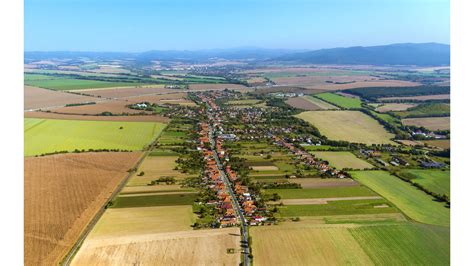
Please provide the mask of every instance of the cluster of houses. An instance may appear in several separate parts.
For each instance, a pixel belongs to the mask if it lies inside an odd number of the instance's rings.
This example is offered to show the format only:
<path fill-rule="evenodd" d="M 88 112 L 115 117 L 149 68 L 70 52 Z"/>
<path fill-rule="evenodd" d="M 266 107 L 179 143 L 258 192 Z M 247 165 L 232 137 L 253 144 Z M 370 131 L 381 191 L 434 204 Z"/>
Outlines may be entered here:
<path fill-rule="evenodd" d="M 317 168 L 321 174 L 327 174 L 332 177 L 343 178 L 347 177 L 346 174 L 341 171 L 331 167 L 328 164 L 328 162 L 320 160 L 315 159 L 311 154 L 303 150 L 298 148 L 291 143 L 277 136 L 273 136 L 274 142 L 276 145 L 287 148 L 295 155 L 306 164 L 313 166 Z"/>
<path fill-rule="evenodd" d="M 437 134 L 433 132 L 429 131 L 430 132 L 425 132 L 419 129 L 412 132 L 411 133 L 412 136 L 421 136 L 427 139 L 445 139 L 448 138 L 444 135 Z"/>
<path fill-rule="evenodd" d="M 209 189 L 216 193 L 217 199 L 206 203 L 208 205 L 214 205 L 217 209 L 218 217 L 216 218 L 221 227 L 225 227 L 234 226 L 239 224 L 238 215 L 235 211 L 240 211 L 245 218 L 244 222 L 253 225 L 258 225 L 264 222 L 266 218 L 259 214 L 266 209 L 256 207 L 254 197 L 247 186 L 242 185 L 237 174 L 228 162 L 228 154 L 223 145 L 224 140 L 234 139 L 237 137 L 233 134 L 224 134 L 221 122 L 222 120 L 219 115 L 220 109 L 214 99 L 221 96 L 218 91 L 210 94 L 198 94 L 198 96 L 203 102 L 207 103 L 209 107 L 207 111 L 209 122 L 203 122 L 199 124 L 200 128 L 199 148 L 202 152 L 206 162 L 206 167 L 204 172 L 203 181 L 207 184 Z M 218 163 L 213 153 L 215 152 L 219 161 L 223 163 L 223 175 L 219 168 Z M 232 195 L 236 198 L 239 206 L 233 206 Z M 210 149 L 212 141 L 215 141 L 215 150 Z M 226 186 L 225 177 L 230 183 L 230 187 Z M 209 139 L 214 137 L 212 133 L 216 133 L 215 140 Z"/>

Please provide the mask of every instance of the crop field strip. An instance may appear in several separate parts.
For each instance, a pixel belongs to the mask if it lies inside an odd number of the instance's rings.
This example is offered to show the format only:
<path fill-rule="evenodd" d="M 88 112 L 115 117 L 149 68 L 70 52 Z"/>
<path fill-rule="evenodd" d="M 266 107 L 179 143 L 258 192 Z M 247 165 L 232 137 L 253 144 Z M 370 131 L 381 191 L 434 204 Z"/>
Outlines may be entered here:
<path fill-rule="evenodd" d="M 409 217 L 417 221 L 428 224 L 448 226 L 450 222 L 450 210 L 444 206 L 444 203 L 434 201 L 433 197 L 418 189 L 412 185 L 384 171 L 355 171 L 350 173 L 356 180 L 367 186 L 391 202 Z"/>
<path fill-rule="evenodd" d="M 152 122 L 166 123 L 170 121 L 170 119 L 166 117 L 158 115 L 135 115 L 115 116 L 93 115 L 88 115 L 66 114 L 60 114 L 52 112 L 26 112 L 24 116 L 25 118 L 46 119 L 69 120 L 97 121 L 105 121 L 128 122 Z"/>
<path fill-rule="evenodd" d="M 98 149 L 112 149 L 135 150 L 140 150 L 153 141 L 160 133 L 165 126 L 163 123 L 139 122 L 84 121 L 72 120 L 53 120 L 25 118 L 25 156 L 30 156 L 53 152 L 81 150 Z M 36 123 L 35 127 L 29 126 Z"/>
<path fill-rule="evenodd" d="M 315 157 L 323 159 L 328 161 L 330 165 L 335 167 L 338 169 L 350 168 L 354 169 L 358 169 L 373 168 L 374 166 L 367 162 L 361 159 L 356 157 L 353 153 L 349 152 L 343 152 L 321 151 L 316 152 L 311 152 Z"/>
<path fill-rule="evenodd" d="M 80 95 L 64 92 L 56 91 L 45 89 L 28 86 L 24 86 L 24 109 L 27 110 L 45 108 L 56 107 L 63 106 L 67 104 L 74 104 L 88 102 L 93 102 L 97 100 L 97 98 L 88 96 Z"/>
<path fill-rule="evenodd" d="M 449 130 L 450 128 L 450 118 L 448 117 L 425 117 L 421 118 L 409 118 L 403 119 L 401 120 L 404 125 L 413 126 L 424 127 L 430 130 Z"/>
<path fill-rule="evenodd" d="M 410 179 L 414 182 L 419 184 L 431 191 L 441 195 L 445 194 L 450 195 L 450 171 L 434 170 L 410 169 L 399 171 L 399 175 Z"/>
<path fill-rule="evenodd" d="M 394 137 L 394 135 L 388 132 L 375 120 L 367 115 L 357 111 L 306 111 L 295 116 L 306 121 L 314 126 L 324 135 L 329 139 L 346 141 L 358 143 L 371 144 L 395 144 L 390 139 Z"/>
<path fill-rule="evenodd" d="M 313 96 L 316 97 L 332 104 L 337 106 L 341 108 L 352 109 L 362 108 L 361 107 L 361 102 L 359 99 L 342 96 L 338 94 L 332 93 L 320 93 L 322 94 L 317 94 Z"/>
<path fill-rule="evenodd" d="M 25 158 L 25 264 L 30 265 L 49 265 L 58 263 L 74 244 L 82 231 L 106 201 L 116 187 L 127 174 L 127 170 L 133 166 L 142 154 L 138 152 L 132 153 L 95 153 L 65 154 L 34 158 Z"/>
<path fill-rule="evenodd" d="M 402 265 L 416 264 L 443 265 L 449 264 L 449 228 L 408 223 L 383 224 L 379 225 L 369 224 L 369 226 L 349 224 L 326 225 L 305 223 L 304 221 L 296 223 L 287 223 L 274 227 L 256 227 L 251 229 L 253 244 L 254 264 L 259 265 L 313 265 L 314 260 L 326 265 L 341 265 L 345 264 L 358 265 L 384 265 L 398 262 Z"/>

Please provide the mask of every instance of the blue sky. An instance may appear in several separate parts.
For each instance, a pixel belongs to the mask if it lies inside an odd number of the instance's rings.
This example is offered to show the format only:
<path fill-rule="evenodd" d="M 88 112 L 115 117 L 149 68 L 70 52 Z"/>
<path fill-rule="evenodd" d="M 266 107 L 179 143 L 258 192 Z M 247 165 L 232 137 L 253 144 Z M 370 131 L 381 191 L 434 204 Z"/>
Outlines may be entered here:
<path fill-rule="evenodd" d="M 151 50 L 187 50 L 246 47 L 310 49 L 411 42 L 431 42 L 450 43 L 450 11 L 449 0 L 25 0 L 25 51 L 130 51 L 137 52 Z"/>

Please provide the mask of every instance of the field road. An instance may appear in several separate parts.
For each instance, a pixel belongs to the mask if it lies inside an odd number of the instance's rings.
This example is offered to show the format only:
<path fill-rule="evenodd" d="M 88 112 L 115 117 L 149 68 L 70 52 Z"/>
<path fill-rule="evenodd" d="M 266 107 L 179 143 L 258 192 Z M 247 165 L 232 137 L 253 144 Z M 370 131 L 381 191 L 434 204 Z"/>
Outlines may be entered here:
<path fill-rule="evenodd" d="M 250 250 L 249 251 L 248 232 L 248 226 L 242 210 L 238 202 L 234 193 L 230 182 L 227 176 L 224 171 L 220 160 L 217 154 L 215 146 L 215 140 L 213 135 L 214 133 L 214 129 L 211 121 L 210 120 L 209 133 L 209 138 L 213 152 L 213 156 L 217 164 L 221 177 L 225 184 L 227 190 L 232 199 L 232 203 L 235 213 L 238 213 L 241 224 L 242 239 L 242 243 L 244 246 L 243 251 L 243 255 L 244 259 L 243 264 L 245 266 L 250 266 L 249 258 L 249 254 Z"/>

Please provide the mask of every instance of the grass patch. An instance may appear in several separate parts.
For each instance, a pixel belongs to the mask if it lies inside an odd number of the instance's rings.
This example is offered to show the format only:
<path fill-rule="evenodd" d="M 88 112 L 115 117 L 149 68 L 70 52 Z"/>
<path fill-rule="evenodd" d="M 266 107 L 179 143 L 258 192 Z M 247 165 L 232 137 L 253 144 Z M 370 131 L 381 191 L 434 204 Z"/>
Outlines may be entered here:
<path fill-rule="evenodd" d="M 269 189 L 265 190 L 265 193 L 270 194 L 276 193 L 280 195 L 282 199 L 289 199 L 322 198 L 350 197 L 367 196 L 376 196 L 377 194 L 367 188 L 363 186 L 352 186 L 350 187 L 327 187 L 323 188 L 301 189 Z"/>
<path fill-rule="evenodd" d="M 362 102 L 358 98 L 354 98 L 346 97 L 336 94 L 332 93 L 320 93 L 322 94 L 317 94 L 313 96 L 316 97 L 333 104 L 341 108 L 351 109 L 356 108 L 361 108 L 362 106 L 361 107 Z"/>
<path fill-rule="evenodd" d="M 448 226 L 450 223 L 450 213 L 449 209 L 445 207 L 443 203 L 435 201 L 434 198 L 419 190 L 410 184 L 384 171 L 357 171 L 351 172 L 353 178 L 372 189 L 393 203 L 409 217 L 419 222 L 431 224 Z"/>
<path fill-rule="evenodd" d="M 363 160 L 356 157 L 353 153 L 349 152 L 338 152 L 324 151 L 322 152 L 312 152 L 316 157 L 327 161 L 333 166 L 339 169 L 347 168 L 358 169 L 373 168 L 373 165 Z"/>
<path fill-rule="evenodd" d="M 60 151 L 67 151 L 95 149 L 111 149 L 140 150 L 150 143 L 158 136 L 166 125 L 162 123 L 138 122 L 93 121 L 45 119 L 39 119 L 25 118 L 24 123 L 24 141 L 25 145 L 24 152 L 24 156 L 30 156 Z"/>
<path fill-rule="evenodd" d="M 402 176 L 411 179 L 412 181 L 421 185 L 425 188 L 431 191 L 441 195 L 445 194 L 450 195 L 450 171 L 434 170 L 429 170 L 411 169 L 409 170 L 403 170 L 398 173 Z"/>
<path fill-rule="evenodd" d="M 113 202 L 111 208 L 122 208 L 139 207 L 162 206 L 187 205 L 192 205 L 198 195 L 194 194 L 170 194 L 168 195 L 155 195 L 139 196 L 121 197 L 117 197 Z"/>
<path fill-rule="evenodd" d="M 118 82 L 112 82 L 95 80 L 79 79 L 69 78 L 63 77 L 59 77 L 44 75 L 29 74 L 25 74 L 25 80 L 24 78 L 25 85 L 37 87 L 58 90 L 74 90 L 96 88 L 121 87 L 131 87 L 135 86 L 148 85 L 145 83 Z"/>

